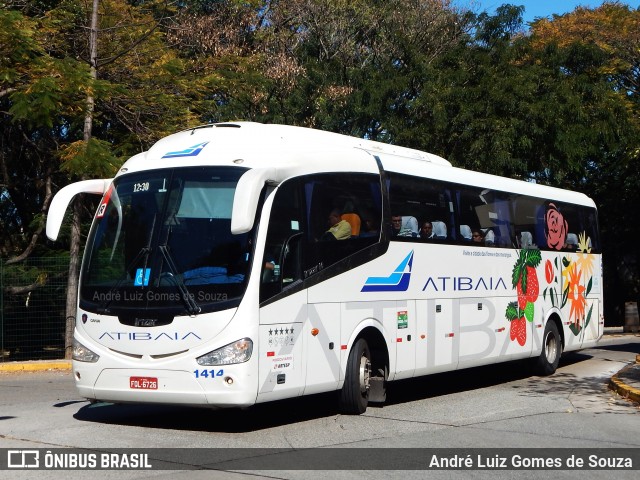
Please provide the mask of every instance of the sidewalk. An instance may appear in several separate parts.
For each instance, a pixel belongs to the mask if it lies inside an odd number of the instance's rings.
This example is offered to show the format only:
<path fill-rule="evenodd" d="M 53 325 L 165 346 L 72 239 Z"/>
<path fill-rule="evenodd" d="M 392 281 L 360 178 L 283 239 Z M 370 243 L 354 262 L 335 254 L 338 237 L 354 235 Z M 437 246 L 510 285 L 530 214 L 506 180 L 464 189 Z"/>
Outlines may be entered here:
<path fill-rule="evenodd" d="M 609 383 L 610 388 L 615 391 L 620 395 L 636 402 L 640 403 L 640 355 L 636 355 L 636 364 L 631 364 L 625 367 L 612 377 Z"/>
<path fill-rule="evenodd" d="M 0 372 L 40 371 L 57 370 L 71 370 L 71 360 L 45 360 L 43 361 L 8 362 L 4 363 L 0 363 Z"/>

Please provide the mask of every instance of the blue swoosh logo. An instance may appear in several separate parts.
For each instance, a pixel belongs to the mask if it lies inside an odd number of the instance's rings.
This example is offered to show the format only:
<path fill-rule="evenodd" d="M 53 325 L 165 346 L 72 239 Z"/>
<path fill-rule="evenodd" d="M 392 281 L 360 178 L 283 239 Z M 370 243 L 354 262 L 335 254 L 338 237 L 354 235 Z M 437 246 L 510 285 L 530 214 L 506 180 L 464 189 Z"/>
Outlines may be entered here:
<path fill-rule="evenodd" d="M 204 148 L 209 142 L 204 142 L 194 145 L 183 150 L 175 151 L 166 153 L 162 158 L 190 157 L 197 156 Z"/>
<path fill-rule="evenodd" d="M 406 291 L 409 285 L 413 259 L 414 252 L 412 250 L 395 269 L 388 277 L 368 277 L 364 285 L 360 292 L 402 291 Z"/>

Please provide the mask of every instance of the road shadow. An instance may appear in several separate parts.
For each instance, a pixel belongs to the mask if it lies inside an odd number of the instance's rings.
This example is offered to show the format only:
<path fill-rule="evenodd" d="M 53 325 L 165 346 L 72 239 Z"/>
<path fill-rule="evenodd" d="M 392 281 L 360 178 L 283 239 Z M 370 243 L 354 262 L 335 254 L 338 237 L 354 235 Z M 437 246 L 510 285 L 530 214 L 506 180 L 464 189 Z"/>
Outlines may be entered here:
<path fill-rule="evenodd" d="M 537 377 L 533 373 L 531 360 L 521 360 L 459 370 L 431 375 L 393 382 L 388 390 L 386 405 L 391 405 L 420 400 L 440 396 L 491 387 L 529 378 L 534 383 L 540 382 L 543 377 Z M 558 368 L 564 367 L 591 359 L 591 355 L 580 353 L 569 353 L 562 356 Z M 559 375 L 560 371 L 553 375 Z M 515 384 L 512 388 L 518 388 Z"/>
<path fill-rule="evenodd" d="M 332 416 L 339 414 L 337 392 L 321 394 L 258 404 L 248 408 L 211 409 L 206 408 L 157 405 L 136 405 L 101 403 L 90 404 L 83 407 L 74 415 L 75 420 L 113 425 L 134 426 L 157 429 L 168 429 L 184 431 L 198 431 L 228 433 L 246 433 Z"/>
<path fill-rule="evenodd" d="M 634 343 L 616 344 L 606 345 L 602 345 L 598 344 L 595 348 L 599 350 L 611 351 L 620 352 L 628 352 L 634 354 L 640 354 L 640 343 Z"/>

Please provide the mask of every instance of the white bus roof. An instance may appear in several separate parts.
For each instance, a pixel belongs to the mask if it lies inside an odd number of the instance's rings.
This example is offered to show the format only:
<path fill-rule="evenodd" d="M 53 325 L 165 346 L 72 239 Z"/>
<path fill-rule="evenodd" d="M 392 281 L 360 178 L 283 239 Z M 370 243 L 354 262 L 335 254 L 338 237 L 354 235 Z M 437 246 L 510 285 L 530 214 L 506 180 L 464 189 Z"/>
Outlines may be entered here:
<path fill-rule="evenodd" d="M 276 124 L 263 124 L 251 122 L 230 122 L 205 125 L 182 131 L 159 140 L 147 151 L 134 156 L 123 165 L 119 174 L 169 167 L 186 166 L 221 165 L 275 169 L 276 175 L 271 180 L 278 182 L 297 175 L 325 172 L 352 172 L 379 173 L 378 167 L 372 156 L 381 158 L 384 169 L 388 171 L 499 190 L 591 206 L 595 206 L 594 202 L 584 194 L 512 179 L 452 167 L 450 162 L 439 156 L 422 151 L 314 129 Z"/>
<path fill-rule="evenodd" d="M 213 124 L 197 127 L 168 136 L 158 141 L 147 151 L 132 157 L 123 167 L 120 173 L 167 167 L 202 165 L 235 165 L 251 168 L 268 167 L 289 169 L 303 163 L 307 164 L 304 170 L 319 171 L 377 171 L 376 163 L 368 156 L 353 155 L 353 150 L 358 149 L 375 155 L 382 153 L 396 157 L 401 157 L 444 166 L 452 166 L 447 160 L 432 154 L 416 150 L 309 128 L 248 122 L 233 123 Z M 197 153 L 190 155 L 188 150 L 197 148 L 202 147 Z"/>

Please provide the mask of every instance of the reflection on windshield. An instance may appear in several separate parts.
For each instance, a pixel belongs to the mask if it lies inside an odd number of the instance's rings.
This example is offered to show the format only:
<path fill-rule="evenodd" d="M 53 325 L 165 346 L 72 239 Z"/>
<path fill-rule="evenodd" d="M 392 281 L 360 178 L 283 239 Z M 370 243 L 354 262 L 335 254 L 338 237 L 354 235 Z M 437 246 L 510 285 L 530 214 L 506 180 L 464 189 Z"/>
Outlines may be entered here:
<path fill-rule="evenodd" d="M 236 184 L 245 169 L 213 167 L 191 167 L 138 173 L 117 178 L 102 200 L 87 244 L 81 280 L 81 307 L 86 310 L 117 315 L 133 311 L 160 309 L 173 315 L 190 314 L 227 308 L 238 302 L 245 289 L 250 259 L 250 234 L 232 235 L 230 230 L 232 205 Z"/>

